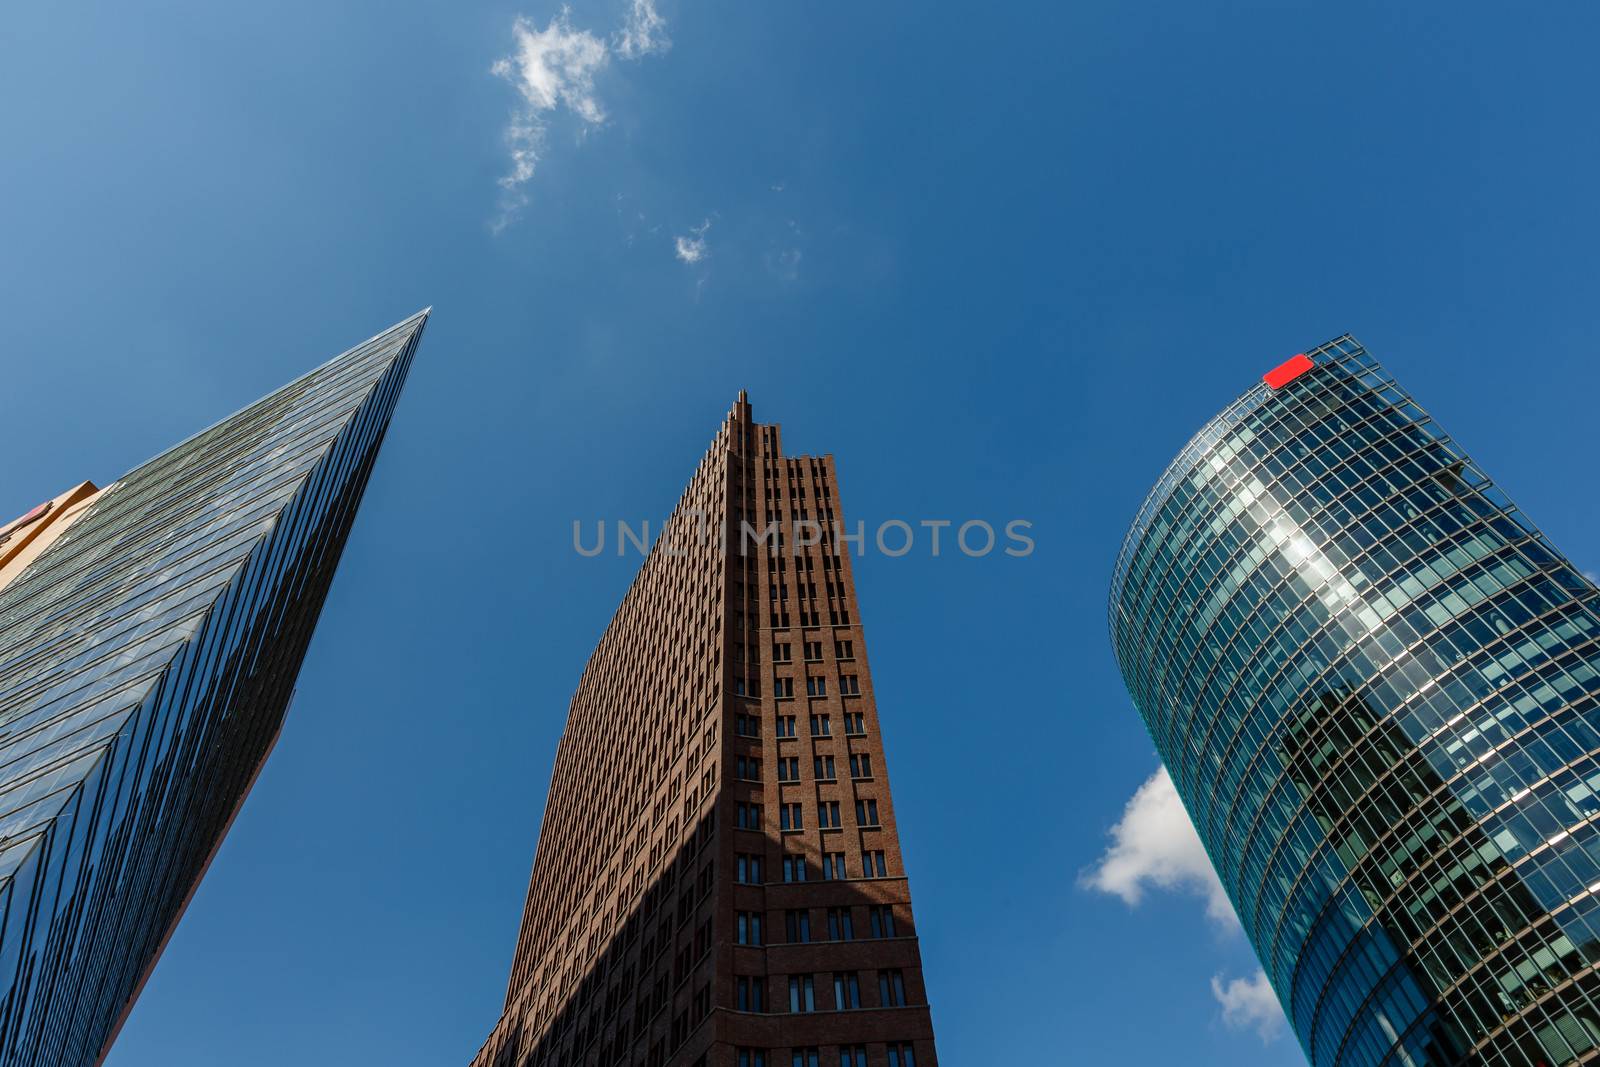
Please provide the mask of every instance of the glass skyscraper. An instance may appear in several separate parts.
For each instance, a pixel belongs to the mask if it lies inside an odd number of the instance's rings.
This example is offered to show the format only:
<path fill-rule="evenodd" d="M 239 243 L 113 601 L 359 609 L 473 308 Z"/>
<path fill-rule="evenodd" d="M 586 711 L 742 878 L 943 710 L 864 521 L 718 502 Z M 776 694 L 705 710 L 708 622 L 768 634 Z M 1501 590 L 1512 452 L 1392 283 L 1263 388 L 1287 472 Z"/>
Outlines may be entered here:
<path fill-rule="evenodd" d="M 1203 427 L 1161 477 L 1138 513 L 1116 566 L 1109 604 L 1113 642 L 1125 681 L 1309 1058 L 1314 1065 L 1556 1065 L 1600 1060 L 1600 593 L 1356 341 L 1346 336 L 1280 366 Z"/>
<path fill-rule="evenodd" d="M 75 1067 L 102 1059 L 279 733 L 297 673 L 426 318 L 424 311 L 139 467 L 101 491 L 86 482 L 0 528 L 0 1066 Z"/>

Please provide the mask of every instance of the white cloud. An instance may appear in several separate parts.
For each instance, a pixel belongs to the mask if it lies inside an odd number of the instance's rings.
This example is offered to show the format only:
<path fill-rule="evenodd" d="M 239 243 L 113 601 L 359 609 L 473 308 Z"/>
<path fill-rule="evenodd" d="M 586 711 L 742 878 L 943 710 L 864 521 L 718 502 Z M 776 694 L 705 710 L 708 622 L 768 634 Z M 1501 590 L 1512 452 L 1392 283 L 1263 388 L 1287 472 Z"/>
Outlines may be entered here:
<path fill-rule="evenodd" d="M 1190 891 L 1204 897 L 1208 915 L 1219 924 L 1238 925 L 1233 909 L 1165 767 L 1161 768 L 1140 786 L 1127 805 L 1119 822 L 1111 830 L 1112 843 L 1095 866 L 1082 876 L 1083 885 L 1117 896 L 1132 907 L 1139 904 L 1147 888 Z"/>
<path fill-rule="evenodd" d="M 632 0 L 628 16 L 623 29 L 617 37 L 616 52 L 625 59 L 634 59 L 647 54 L 666 52 L 672 45 L 665 31 L 665 21 L 656 10 L 654 0 Z"/>
<path fill-rule="evenodd" d="M 1211 989 L 1222 1009 L 1222 1018 L 1225 1025 L 1233 1029 L 1254 1029 L 1264 1043 L 1274 1040 L 1286 1032 L 1287 1022 L 1280 1004 L 1264 971 L 1259 968 L 1254 976 L 1247 978 L 1236 978 L 1224 982 L 1221 975 L 1212 976 Z"/>
<path fill-rule="evenodd" d="M 563 7 L 543 30 L 526 18 L 518 17 L 513 24 L 514 54 L 495 63 L 490 71 L 512 83 L 522 98 L 522 104 L 513 114 L 505 134 L 513 169 L 499 181 L 504 193 L 501 215 L 494 226 L 498 230 L 508 224 L 527 200 L 521 188 L 533 175 L 541 157 L 549 115 L 564 106 L 588 126 L 599 125 L 606 117 L 595 91 L 595 74 L 607 64 L 609 53 L 605 43 L 588 31 L 572 27 L 569 8 Z"/>
<path fill-rule="evenodd" d="M 594 75 L 607 62 L 609 53 L 606 44 L 587 30 L 573 29 L 570 20 L 570 8 L 563 7 L 542 32 L 527 18 L 517 17 L 513 26 L 516 53 L 494 64 L 493 72 L 512 81 L 531 110 L 545 113 L 565 104 L 589 124 L 604 121 L 604 112 L 595 96 Z"/>
<path fill-rule="evenodd" d="M 1148 888 L 1189 892 L 1205 898 L 1207 915 L 1215 922 L 1237 931 L 1238 920 L 1166 768 L 1162 767 L 1141 785 L 1127 804 L 1121 818 L 1111 830 L 1112 844 L 1081 880 L 1085 886 L 1117 896 L 1130 906 L 1138 906 Z M 1264 1043 L 1284 1034 L 1288 1024 L 1266 974 L 1258 968 L 1253 977 L 1224 980 L 1220 973 L 1211 979 L 1211 989 L 1222 1010 L 1222 1022 L 1231 1029 L 1254 1029 Z"/>
<path fill-rule="evenodd" d="M 690 232 L 691 236 L 675 236 L 675 253 L 677 258 L 687 264 L 697 264 L 709 255 L 705 235 L 711 225 L 710 219 L 706 219 L 700 226 L 691 228 Z"/>

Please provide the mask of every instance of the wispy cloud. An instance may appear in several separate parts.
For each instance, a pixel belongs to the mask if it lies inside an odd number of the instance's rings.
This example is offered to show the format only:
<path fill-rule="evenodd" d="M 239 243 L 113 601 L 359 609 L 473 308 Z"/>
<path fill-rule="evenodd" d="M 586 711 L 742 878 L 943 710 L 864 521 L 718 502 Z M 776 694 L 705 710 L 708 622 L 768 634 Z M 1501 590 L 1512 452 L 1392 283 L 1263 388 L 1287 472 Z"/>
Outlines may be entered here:
<path fill-rule="evenodd" d="M 570 7 L 563 6 L 542 30 L 532 20 L 519 16 L 513 21 L 513 54 L 494 63 L 490 71 L 513 85 L 522 99 L 509 121 L 504 135 L 511 161 L 511 170 L 499 180 L 502 191 L 501 212 L 493 227 L 498 231 L 510 223 L 527 202 L 526 183 L 533 177 L 544 151 L 547 130 L 553 115 L 562 110 L 570 111 L 585 129 L 602 125 L 607 116 L 596 89 L 596 78 L 614 54 L 625 60 L 666 51 L 670 46 L 664 23 L 652 0 L 632 0 L 626 22 L 610 43 L 588 30 L 573 26 Z"/>
<path fill-rule="evenodd" d="M 1249 978 L 1235 978 L 1225 982 L 1220 974 L 1212 977 L 1211 982 L 1212 992 L 1222 1009 L 1222 1018 L 1225 1025 L 1233 1029 L 1254 1029 L 1265 1044 L 1281 1036 L 1287 1030 L 1287 1022 L 1280 1004 L 1264 971 L 1258 968 L 1257 972 Z"/>
<path fill-rule="evenodd" d="M 1217 923 L 1236 928 L 1237 922 L 1233 909 L 1165 767 L 1161 768 L 1140 786 L 1109 833 L 1113 841 L 1097 863 L 1081 877 L 1084 886 L 1117 896 L 1132 907 L 1139 904 L 1148 888 L 1187 891 L 1205 898 L 1207 914 Z"/>
<path fill-rule="evenodd" d="M 691 265 L 699 263 L 709 255 L 707 241 L 705 236 L 711 225 L 711 219 L 705 219 L 700 226 L 691 228 L 689 235 L 675 236 L 675 254 L 680 261 Z"/>
<path fill-rule="evenodd" d="M 616 52 L 624 58 L 631 59 L 648 54 L 666 52 L 671 46 L 671 42 L 665 31 L 666 23 L 657 11 L 653 0 L 632 0 L 626 23 L 616 38 Z"/>
<path fill-rule="evenodd" d="M 803 257 L 802 250 L 797 247 L 768 252 L 765 258 L 769 272 L 780 281 L 793 282 L 799 278 L 801 261 Z"/>
<path fill-rule="evenodd" d="M 514 54 L 493 64 L 492 72 L 513 84 L 523 101 L 511 118 L 505 134 L 513 169 L 499 181 L 504 193 L 497 230 L 509 223 L 527 200 L 522 187 L 533 175 L 541 157 L 549 116 L 559 108 L 567 108 L 586 125 L 602 124 L 606 115 L 595 93 L 595 75 L 609 60 L 607 44 L 586 30 L 572 27 L 569 8 L 563 7 L 543 30 L 526 18 L 518 17 L 513 24 Z"/>
<path fill-rule="evenodd" d="M 765 264 L 770 275 L 782 282 L 789 283 L 797 281 L 800 275 L 800 264 L 805 255 L 798 243 L 804 240 L 806 235 L 795 220 L 789 219 L 786 225 L 787 233 L 777 238 L 764 255 Z"/>

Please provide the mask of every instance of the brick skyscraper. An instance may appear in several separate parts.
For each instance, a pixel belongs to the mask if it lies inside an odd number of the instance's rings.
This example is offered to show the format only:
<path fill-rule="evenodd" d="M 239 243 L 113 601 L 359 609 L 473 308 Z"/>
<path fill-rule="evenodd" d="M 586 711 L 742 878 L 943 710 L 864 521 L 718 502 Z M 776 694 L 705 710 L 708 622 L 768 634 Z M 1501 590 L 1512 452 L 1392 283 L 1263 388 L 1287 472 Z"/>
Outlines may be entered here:
<path fill-rule="evenodd" d="M 777 425 L 756 425 L 741 393 L 593 654 L 576 690 L 557 754 L 502 1018 L 473 1062 L 479 1067 L 936 1067 L 933 1035 L 850 564 L 832 456 L 784 458 Z"/>

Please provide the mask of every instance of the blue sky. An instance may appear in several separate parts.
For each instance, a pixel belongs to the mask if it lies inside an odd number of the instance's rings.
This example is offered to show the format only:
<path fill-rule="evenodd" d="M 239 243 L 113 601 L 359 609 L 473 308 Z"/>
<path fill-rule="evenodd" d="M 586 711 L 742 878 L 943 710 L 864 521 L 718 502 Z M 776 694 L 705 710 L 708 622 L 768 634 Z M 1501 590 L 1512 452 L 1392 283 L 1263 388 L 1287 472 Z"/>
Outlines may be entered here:
<path fill-rule="evenodd" d="M 1250 950 L 1216 918 L 1157 782 L 1123 815 L 1157 761 L 1117 676 L 1103 625 L 1106 582 L 1124 527 L 1162 466 L 1200 423 L 1283 357 L 1348 330 L 1364 340 L 1585 569 L 1600 561 L 1592 478 L 1597 230 L 1590 8 L 1287 3 L 986 5 L 657 0 L 651 25 L 621 0 L 549 3 L 15 4 L 0 39 L 0 291 L 5 297 L 0 514 L 15 514 L 86 476 L 102 482 L 423 305 L 437 308 L 307 663 L 286 733 L 109 1060 L 109 1065 L 465 1064 L 498 1015 L 554 744 L 580 668 L 638 561 L 574 556 L 571 521 L 664 516 L 740 387 L 793 449 L 836 453 L 848 518 L 1030 519 L 1038 548 L 1028 559 L 869 555 L 856 569 L 941 1048 L 947 1064 L 1124 1062 L 1136 1041 L 1144 1062 L 1273 1067 L 1303 1062 L 1293 1042 L 1249 1011 Z M 1086 886 L 1120 819 L 1124 851 L 1108 882 L 1138 906 Z"/>

